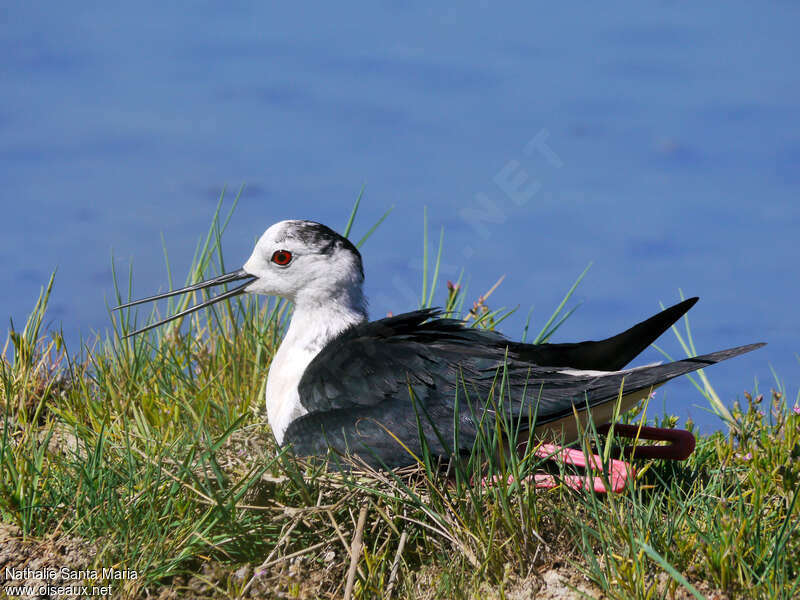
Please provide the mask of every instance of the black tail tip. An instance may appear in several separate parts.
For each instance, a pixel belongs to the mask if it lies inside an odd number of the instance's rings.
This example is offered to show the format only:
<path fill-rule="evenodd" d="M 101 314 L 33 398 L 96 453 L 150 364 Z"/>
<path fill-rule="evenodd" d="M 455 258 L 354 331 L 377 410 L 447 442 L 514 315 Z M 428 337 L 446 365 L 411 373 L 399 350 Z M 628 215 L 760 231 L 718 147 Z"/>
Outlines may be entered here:
<path fill-rule="evenodd" d="M 707 361 L 711 364 L 717 363 L 753 351 L 766 346 L 766 342 L 760 342 L 727 349 L 702 356 L 698 356 L 697 359 Z M 687 359 L 691 361 L 696 359 Z"/>

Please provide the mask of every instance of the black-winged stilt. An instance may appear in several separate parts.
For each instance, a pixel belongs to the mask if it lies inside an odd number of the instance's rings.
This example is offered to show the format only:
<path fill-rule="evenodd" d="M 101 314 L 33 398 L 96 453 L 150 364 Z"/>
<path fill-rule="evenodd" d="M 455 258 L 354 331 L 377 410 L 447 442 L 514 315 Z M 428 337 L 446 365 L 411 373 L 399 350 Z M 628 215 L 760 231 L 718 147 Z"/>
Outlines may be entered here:
<path fill-rule="evenodd" d="M 588 409 L 597 425 L 610 422 L 615 410 L 625 411 L 670 379 L 761 347 L 761 342 L 669 363 L 622 369 L 696 303 L 697 297 L 685 300 L 607 340 L 533 345 L 513 342 L 495 332 L 467 327 L 462 321 L 443 317 L 436 309 L 419 310 L 369 322 L 363 289 L 364 273 L 360 253 L 351 242 L 324 225 L 312 221 L 293 220 L 276 223 L 264 232 L 242 269 L 187 287 L 125 304 L 120 308 L 234 281 L 243 282 L 229 291 L 129 335 L 141 332 L 229 297 L 247 292 L 284 297 L 295 305 L 289 328 L 271 364 L 266 387 L 267 416 L 279 446 L 290 444 L 297 455 L 318 457 L 330 449 L 345 454 L 357 454 L 371 465 L 392 468 L 414 462 L 409 452 L 420 453 L 422 433 L 432 454 L 470 452 L 488 409 L 485 403 L 502 367 L 508 397 L 503 408 L 513 418 L 535 413 L 535 435 L 553 432 L 574 440 L 577 427 L 574 411 L 585 418 Z"/>

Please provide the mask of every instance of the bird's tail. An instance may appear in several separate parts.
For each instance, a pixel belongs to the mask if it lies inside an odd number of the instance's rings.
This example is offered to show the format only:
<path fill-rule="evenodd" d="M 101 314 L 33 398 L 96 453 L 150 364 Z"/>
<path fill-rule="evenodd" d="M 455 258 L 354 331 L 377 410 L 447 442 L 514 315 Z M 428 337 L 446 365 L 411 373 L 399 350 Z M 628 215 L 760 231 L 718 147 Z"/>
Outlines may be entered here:
<path fill-rule="evenodd" d="M 583 398 L 579 400 L 576 396 L 572 401 L 564 402 L 562 406 L 545 414 L 539 412 L 536 430 L 537 435 L 549 432 L 563 436 L 567 442 L 577 438 L 577 425 L 575 419 L 576 410 L 583 427 L 587 421 L 587 406 L 594 422 L 597 426 L 610 422 L 614 414 L 624 412 L 649 395 L 652 390 L 675 378 L 762 347 L 765 343 L 755 343 L 684 359 L 665 364 L 655 364 L 619 371 L 602 373 L 569 369 L 569 374 L 576 377 L 576 387 L 581 389 Z"/>

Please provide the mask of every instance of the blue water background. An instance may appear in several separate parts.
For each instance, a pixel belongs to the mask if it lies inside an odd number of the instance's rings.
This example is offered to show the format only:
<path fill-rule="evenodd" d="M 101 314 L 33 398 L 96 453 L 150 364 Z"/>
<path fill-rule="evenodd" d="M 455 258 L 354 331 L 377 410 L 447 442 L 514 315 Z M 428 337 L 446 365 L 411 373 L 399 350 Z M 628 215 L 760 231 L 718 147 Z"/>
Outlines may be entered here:
<path fill-rule="evenodd" d="M 704 352 L 759 340 L 770 344 L 760 351 L 707 371 L 723 400 L 731 402 L 758 379 L 765 390 L 772 385 L 771 364 L 795 395 L 800 381 L 798 233 L 800 218 L 800 79 L 797 65 L 800 4 L 774 1 L 711 3 L 465 3 L 449 7 L 427 3 L 259 3 L 6 3 L 0 14 L 0 316 L 21 325 L 52 269 L 59 267 L 47 323 L 63 329 L 71 345 L 109 327 L 107 303 L 113 303 L 110 264 L 112 250 L 123 273 L 132 259 L 136 297 L 167 288 L 160 234 L 165 237 L 174 272 L 184 277 L 198 238 L 205 232 L 221 190 L 248 185 L 223 241 L 228 267 L 244 262 L 256 237 L 271 223 L 286 218 L 311 218 L 341 229 L 359 188 L 367 185 L 356 237 L 393 204 L 394 213 L 364 248 L 372 317 L 414 308 L 420 287 L 423 207 L 427 206 L 432 236 L 445 227 L 443 282 L 465 269 L 473 298 L 507 276 L 488 304 L 520 308 L 501 328 L 517 339 L 531 305 L 536 329 L 589 261 L 595 263 L 574 298 L 584 303 L 556 335 L 556 340 L 596 339 L 615 333 L 678 299 L 678 289 L 702 298 L 691 314 L 697 349 Z M 705 400 L 684 380 L 664 387 L 654 408 L 691 416 L 708 431 L 720 423 L 701 409 Z M 674 355 L 682 352 L 670 333 L 661 342 Z M 658 359 L 649 349 L 639 362 Z"/>

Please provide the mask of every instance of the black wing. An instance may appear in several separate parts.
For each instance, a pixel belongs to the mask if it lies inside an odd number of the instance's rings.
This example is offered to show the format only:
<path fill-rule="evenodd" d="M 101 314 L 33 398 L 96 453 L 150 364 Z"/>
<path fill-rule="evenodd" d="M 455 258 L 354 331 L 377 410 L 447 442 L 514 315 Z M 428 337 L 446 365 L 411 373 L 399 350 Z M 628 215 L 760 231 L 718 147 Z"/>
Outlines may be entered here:
<path fill-rule="evenodd" d="M 585 341 L 577 343 L 513 344 L 514 350 L 527 361 L 540 365 L 568 367 L 576 369 L 614 371 L 622 369 L 651 344 L 691 308 L 695 305 L 699 298 L 693 297 L 672 306 L 619 334 L 601 341 Z"/>
<path fill-rule="evenodd" d="M 461 375 L 477 389 L 478 398 L 485 394 L 490 376 L 503 361 L 507 340 L 497 333 L 464 327 L 461 321 L 438 318 L 439 310 L 427 309 L 355 326 L 328 344 L 307 367 L 298 387 L 301 403 L 310 413 L 290 423 L 283 442 L 292 444 L 296 453 L 307 456 L 324 454 L 329 446 L 343 453 L 356 452 L 371 463 L 371 453 L 362 451 L 365 443 L 387 466 L 394 467 L 414 462 L 396 440 L 400 440 L 414 453 L 420 453 L 419 426 L 436 454 L 447 454 L 453 447 L 455 389 Z M 462 442 L 459 446 L 470 447 L 476 436 L 474 420 L 467 411 L 458 411 Z M 433 427 L 434 422 L 443 435 L 449 434 L 448 449 L 442 446 Z"/>
<path fill-rule="evenodd" d="M 563 373 L 563 366 L 540 366 L 531 361 L 532 346 L 510 343 L 498 333 L 465 327 L 462 321 L 440 318 L 437 310 L 422 310 L 352 327 L 326 346 L 309 365 L 299 384 L 300 401 L 310 413 L 290 423 L 283 442 L 292 445 L 296 453 L 307 456 L 325 454 L 328 447 L 343 453 L 355 453 L 376 466 L 396 467 L 414 462 L 407 452 L 421 453 L 420 431 L 434 454 L 470 451 L 486 413 L 486 403 L 504 365 L 508 396 L 504 404 L 511 415 L 527 414 L 536 406 L 537 425 L 556 420 L 571 412 L 573 404 L 578 410 L 615 400 L 624 381 L 625 394 L 651 387 L 678 376 L 759 347 L 752 345 L 672 363 L 613 373 Z M 576 345 L 569 345 L 568 351 L 574 354 Z"/>

